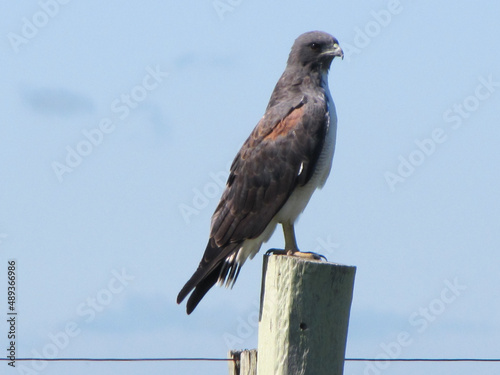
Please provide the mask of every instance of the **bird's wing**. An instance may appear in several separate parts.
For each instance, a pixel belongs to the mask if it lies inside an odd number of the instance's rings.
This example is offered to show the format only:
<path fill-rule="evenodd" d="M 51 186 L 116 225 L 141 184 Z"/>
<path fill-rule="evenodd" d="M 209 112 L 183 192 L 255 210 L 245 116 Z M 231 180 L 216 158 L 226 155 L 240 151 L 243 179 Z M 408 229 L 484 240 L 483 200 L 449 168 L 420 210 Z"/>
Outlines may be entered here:
<path fill-rule="evenodd" d="M 284 101 L 268 109 L 240 150 L 233 161 L 225 190 L 212 218 L 209 242 L 197 270 L 179 293 L 178 304 L 182 301 L 192 289 L 196 287 L 188 303 L 188 312 L 193 309 L 206 292 L 220 279 L 224 280 L 231 270 L 226 268 L 223 275 L 223 261 L 237 251 L 244 240 L 256 238 L 260 235 L 285 203 L 295 188 L 306 184 L 312 176 L 317 161 L 322 149 L 329 120 L 326 103 L 318 97 L 303 96 L 295 101 Z M 238 275 L 233 268 L 233 280 Z"/>
<path fill-rule="evenodd" d="M 326 107 L 322 102 L 309 103 L 304 96 L 297 105 L 281 105 L 268 111 L 243 145 L 232 164 L 226 189 L 212 218 L 210 237 L 214 239 L 216 245 L 222 247 L 228 244 L 258 237 L 287 200 L 296 187 L 304 185 L 310 179 L 323 145 L 325 133 Z"/>

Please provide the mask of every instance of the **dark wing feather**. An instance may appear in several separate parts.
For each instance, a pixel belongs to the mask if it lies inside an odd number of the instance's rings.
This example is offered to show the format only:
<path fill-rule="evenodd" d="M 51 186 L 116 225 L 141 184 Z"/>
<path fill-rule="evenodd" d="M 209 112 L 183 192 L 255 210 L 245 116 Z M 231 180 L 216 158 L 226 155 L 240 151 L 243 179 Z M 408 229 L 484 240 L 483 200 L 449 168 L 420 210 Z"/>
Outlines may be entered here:
<path fill-rule="evenodd" d="M 296 187 L 306 184 L 311 177 L 323 145 L 327 122 L 326 113 L 326 104 L 322 101 L 312 98 L 306 103 L 307 98 L 302 98 L 297 105 L 292 106 L 289 101 L 284 117 L 276 116 L 284 112 L 283 108 L 271 108 L 266 115 L 259 123 L 245 143 L 236 157 L 232 165 L 226 189 L 213 216 L 210 236 L 215 239 L 215 243 L 222 247 L 229 243 L 237 242 L 258 237 L 287 200 Z"/>
<path fill-rule="evenodd" d="M 226 188 L 212 218 L 210 239 L 201 262 L 196 271 L 180 292 L 177 300 L 179 304 L 193 288 L 195 289 L 188 302 L 188 314 L 192 311 L 204 295 L 218 280 L 223 282 L 228 276 L 233 282 L 240 268 L 232 257 L 230 267 L 224 267 L 224 262 L 236 254 L 243 241 L 258 237 L 285 203 L 295 188 L 306 184 L 311 177 L 323 146 L 328 121 L 326 103 L 315 96 L 302 96 L 298 99 L 285 101 L 267 109 L 266 113 L 243 145 L 232 164 Z"/>

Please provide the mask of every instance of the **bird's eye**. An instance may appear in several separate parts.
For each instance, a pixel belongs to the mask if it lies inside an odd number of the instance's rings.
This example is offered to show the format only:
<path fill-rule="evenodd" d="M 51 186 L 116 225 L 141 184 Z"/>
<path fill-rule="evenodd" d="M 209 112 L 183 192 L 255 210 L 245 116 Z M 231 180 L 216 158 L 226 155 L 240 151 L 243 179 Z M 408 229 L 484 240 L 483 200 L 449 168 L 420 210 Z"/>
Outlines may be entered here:
<path fill-rule="evenodd" d="M 320 48 L 320 44 L 316 43 L 311 43 L 310 46 L 311 49 L 315 51 L 319 50 Z"/>

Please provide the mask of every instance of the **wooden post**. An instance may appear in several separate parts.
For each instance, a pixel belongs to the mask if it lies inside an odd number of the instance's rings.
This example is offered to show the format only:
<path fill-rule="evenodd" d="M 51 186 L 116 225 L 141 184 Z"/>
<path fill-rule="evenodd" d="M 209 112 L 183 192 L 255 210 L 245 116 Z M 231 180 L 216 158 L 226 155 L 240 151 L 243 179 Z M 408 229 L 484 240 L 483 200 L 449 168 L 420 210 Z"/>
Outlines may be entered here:
<path fill-rule="evenodd" d="M 231 350 L 229 353 L 229 357 L 235 361 L 229 363 L 229 375 L 257 375 L 257 350 L 253 350 Z"/>
<path fill-rule="evenodd" d="M 354 285 L 355 267 L 288 256 L 266 255 L 264 258 L 258 341 L 257 375 L 342 375 L 344 362 L 349 316 Z"/>

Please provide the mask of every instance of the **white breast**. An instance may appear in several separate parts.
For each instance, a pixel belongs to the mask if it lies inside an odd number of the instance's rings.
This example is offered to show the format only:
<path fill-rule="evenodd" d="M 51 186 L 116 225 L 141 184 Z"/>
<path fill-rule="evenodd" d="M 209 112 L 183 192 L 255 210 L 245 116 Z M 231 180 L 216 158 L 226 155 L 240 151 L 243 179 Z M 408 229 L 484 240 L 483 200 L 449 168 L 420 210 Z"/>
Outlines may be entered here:
<path fill-rule="evenodd" d="M 325 183 L 330 172 L 335 146 L 337 123 L 337 119 L 336 110 L 328 86 L 327 77 L 326 72 L 322 77 L 322 85 L 325 91 L 326 97 L 322 95 L 319 100 L 326 100 L 328 108 L 327 119 L 328 127 L 324 145 L 317 162 L 313 175 L 306 185 L 296 188 L 285 204 L 275 216 L 260 236 L 254 239 L 244 241 L 237 255 L 237 261 L 241 266 L 247 258 L 252 259 L 259 250 L 263 242 L 267 242 L 274 231 L 278 223 L 287 222 L 294 223 L 298 216 L 302 213 L 315 190 L 322 187 Z"/>
<path fill-rule="evenodd" d="M 276 216 L 276 222 L 290 221 L 292 224 L 303 211 L 315 190 L 324 186 L 330 172 L 334 153 L 337 127 L 337 119 L 336 110 L 329 90 L 326 73 L 322 77 L 322 85 L 325 91 L 326 97 L 322 95 L 320 99 L 327 100 L 328 111 L 327 116 L 328 127 L 323 148 L 318 159 L 316 167 L 313 175 L 306 185 L 296 188 L 285 204 L 281 209 Z"/>

